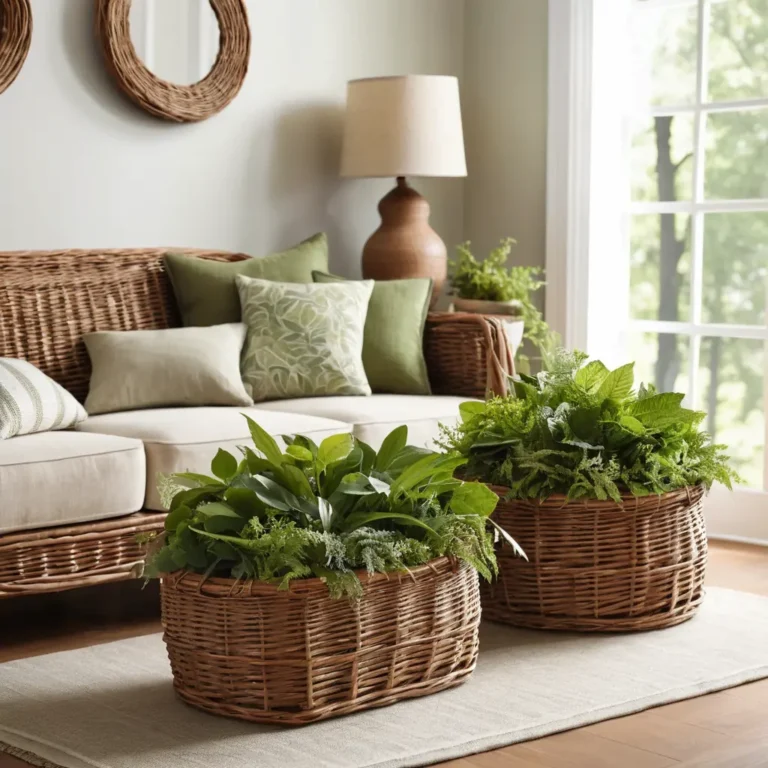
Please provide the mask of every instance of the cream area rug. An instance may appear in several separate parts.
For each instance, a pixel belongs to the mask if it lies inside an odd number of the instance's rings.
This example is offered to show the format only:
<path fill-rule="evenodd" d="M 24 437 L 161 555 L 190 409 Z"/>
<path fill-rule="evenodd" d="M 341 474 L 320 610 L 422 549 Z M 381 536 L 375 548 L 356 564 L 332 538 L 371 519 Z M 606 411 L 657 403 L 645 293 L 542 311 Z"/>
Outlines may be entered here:
<path fill-rule="evenodd" d="M 296 729 L 257 726 L 201 713 L 181 703 L 173 693 L 168 662 L 160 635 L 153 635 L 0 665 L 0 748 L 38 766 L 73 768 L 392 768 L 420 766 L 510 744 L 706 693 L 768 676 L 768 597 L 710 588 L 699 615 L 688 623 L 664 631 L 618 636 L 593 636 L 522 631 L 489 624 L 483 627 L 480 658 L 475 674 L 464 685 L 446 692 Z"/>

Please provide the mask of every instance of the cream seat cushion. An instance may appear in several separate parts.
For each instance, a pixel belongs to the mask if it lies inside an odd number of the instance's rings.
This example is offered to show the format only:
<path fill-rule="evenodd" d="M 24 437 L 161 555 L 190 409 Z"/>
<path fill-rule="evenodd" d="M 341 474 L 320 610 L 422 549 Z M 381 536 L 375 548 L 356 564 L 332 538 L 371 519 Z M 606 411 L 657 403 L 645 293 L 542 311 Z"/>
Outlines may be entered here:
<path fill-rule="evenodd" d="M 254 407 L 258 410 L 276 410 L 344 421 L 353 425 L 353 434 L 378 450 L 384 437 L 398 425 L 405 424 L 409 427 L 408 444 L 434 448 L 433 442 L 439 435 L 439 423 L 454 426 L 459 418 L 459 405 L 469 399 L 464 397 L 375 394 L 367 397 L 344 396 L 285 400 L 260 403 Z"/>
<path fill-rule="evenodd" d="M 241 414 L 246 413 L 274 436 L 297 433 L 305 434 L 317 442 L 332 434 L 351 431 L 351 425 L 342 421 L 296 413 L 266 412 L 254 408 L 220 407 L 193 407 L 138 410 L 93 416 L 81 425 L 83 431 L 96 432 L 140 439 L 144 443 L 147 465 L 145 508 L 152 510 L 164 510 L 157 489 L 157 475 L 183 471 L 210 473 L 210 464 L 218 449 L 222 448 L 238 456 L 237 445 L 252 445 L 247 423 Z"/>
<path fill-rule="evenodd" d="M 146 483 L 145 451 L 140 440 L 83 432 L 53 431 L 20 436 L 0 441 L 0 534 L 30 529 L 99 520 L 134 513 L 142 508 Z"/>

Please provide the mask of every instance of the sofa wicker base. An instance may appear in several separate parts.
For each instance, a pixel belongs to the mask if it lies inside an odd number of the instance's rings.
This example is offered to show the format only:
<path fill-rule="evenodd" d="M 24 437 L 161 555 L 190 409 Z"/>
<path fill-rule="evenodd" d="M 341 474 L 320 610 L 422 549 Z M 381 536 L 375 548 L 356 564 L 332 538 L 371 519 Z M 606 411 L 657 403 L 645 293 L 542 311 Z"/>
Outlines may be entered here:
<path fill-rule="evenodd" d="M 162 531 L 166 513 L 140 513 L 107 520 L 0 535 L 0 599 L 19 595 L 47 593 L 135 578 L 139 573 L 143 556 L 142 548 L 137 538 L 141 534 Z"/>
<path fill-rule="evenodd" d="M 498 550 L 499 578 L 494 584 L 482 586 L 483 618 L 532 629 L 576 631 L 617 632 L 659 629 L 682 623 L 694 616 L 704 596 L 703 584 L 707 559 L 707 540 L 702 508 L 703 487 L 692 487 L 657 496 L 625 497 L 621 506 L 609 501 L 566 502 L 562 496 L 542 501 L 503 500 L 508 488 L 491 486 L 502 498 L 493 516 L 495 521 L 511 534 L 527 554 L 529 561 L 514 556 L 510 547 L 503 546 Z"/>
<path fill-rule="evenodd" d="M 434 693 L 460 684 L 473 670 L 477 661 L 480 606 L 478 576 L 471 567 L 442 558 L 403 574 L 362 574 L 363 596 L 359 601 L 330 598 L 326 584 L 318 579 L 296 580 L 288 591 L 260 582 L 242 582 L 182 572 L 164 577 L 161 588 L 164 637 L 170 657 L 176 692 L 187 703 L 206 712 L 257 722 L 284 725 L 299 725 Z"/>

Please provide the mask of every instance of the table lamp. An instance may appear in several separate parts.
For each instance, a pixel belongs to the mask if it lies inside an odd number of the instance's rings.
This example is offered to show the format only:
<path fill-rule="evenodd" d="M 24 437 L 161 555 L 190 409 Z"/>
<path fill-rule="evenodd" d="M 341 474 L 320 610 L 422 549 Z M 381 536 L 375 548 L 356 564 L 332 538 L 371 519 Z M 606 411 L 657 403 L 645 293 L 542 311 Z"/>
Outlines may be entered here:
<path fill-rule="evenodd" d="M 429 225 L 429 205 L 425 198 L 407 183 L 406 176 L 437 177 L 462 177 L 467 175 L 457 77 L 409 75 L 360 79 L 349 81 L 341 166 L 341 175 L 345 177 L 396 177 L 397 185 L 379 203 L 381 225 L 365 244 L 362 261 L 363 278 L 381 280 L 429 276 L 434 281 L 432 305 L 436 302 L 447 276 L 447 256 L 445 244 Z"/>

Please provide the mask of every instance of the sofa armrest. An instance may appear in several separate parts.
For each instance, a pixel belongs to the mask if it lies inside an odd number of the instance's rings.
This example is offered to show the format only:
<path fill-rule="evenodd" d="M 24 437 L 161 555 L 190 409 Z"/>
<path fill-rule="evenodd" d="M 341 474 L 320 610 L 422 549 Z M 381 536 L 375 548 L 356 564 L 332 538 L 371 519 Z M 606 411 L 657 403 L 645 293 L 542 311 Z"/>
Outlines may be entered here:
<path fill-rule="evenodd" d="M 424 350 L 433 393 L 483 399 L 489 395 L 506 395 L 508 377 L 515 374 L 513 355 L 502 318 L 488 315 L 456 312 L 431 312 L 428 316 L 425 329 Z"/>

